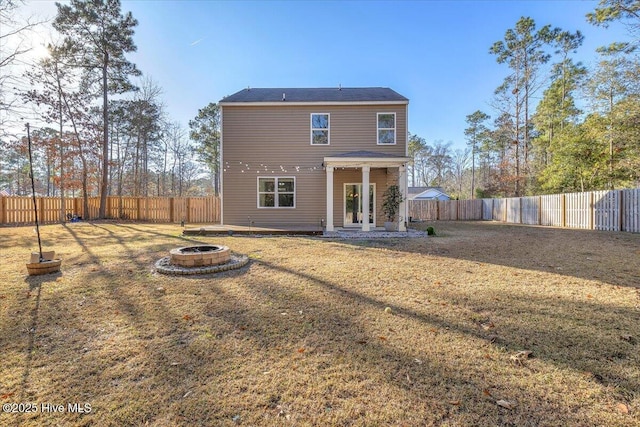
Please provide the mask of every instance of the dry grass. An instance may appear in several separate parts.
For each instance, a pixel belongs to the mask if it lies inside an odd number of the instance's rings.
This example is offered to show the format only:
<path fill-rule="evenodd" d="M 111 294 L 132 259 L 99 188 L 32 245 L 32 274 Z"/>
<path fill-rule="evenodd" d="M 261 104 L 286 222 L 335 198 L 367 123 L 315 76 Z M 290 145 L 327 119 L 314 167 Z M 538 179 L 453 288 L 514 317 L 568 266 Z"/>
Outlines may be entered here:
<path fill-rule="evenodd" d="M 62 413 L 0 414 L 0 425 L 216 426 L 220 425 L 417 426 L 640 426 L 640 235 L 534 228 L 482 223 L 436 223 L 437 237 L 417 240 L 329 241 L 315 238 L 263 237 L 183 238 L 179 227 L 171 225 L 82 223 L 43 227 L 44 247 L 55 250 L 63 259 L 62 275 L 27 278 L 25 262 L 38 244 L 31 228 L 0 228 L 0 349 L 0 403 L 90 403 L 91 414 Z M 191 243 L 222 243 L 253 258 L 248 267 L 216 276 L 168 277 L 153 273 L 153 263 L 171 248 Z"/>

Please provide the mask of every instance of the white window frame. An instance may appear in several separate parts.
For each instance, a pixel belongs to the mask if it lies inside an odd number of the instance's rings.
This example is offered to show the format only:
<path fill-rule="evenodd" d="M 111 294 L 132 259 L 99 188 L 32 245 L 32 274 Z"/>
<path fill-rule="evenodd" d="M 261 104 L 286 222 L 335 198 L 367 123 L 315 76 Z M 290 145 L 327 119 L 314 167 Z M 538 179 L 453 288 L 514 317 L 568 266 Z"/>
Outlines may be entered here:
<path fill-rule="evenodd" d="M 258 209 L 296 209 L 296 191 L 297 185 L 295 176 L 258 176 L 257 179 L 257 201 L 256 199 Z M 279 204 L 278 179 L 293 179 L 293 193 L 285 192 L 281 194 L 293 194 L 293 206 L 284 206 L 280 207 Z M 274 192 L 260 192 L 260 179 L 267 179 L 274 180 Z M 274 194 L 274 206 L 260 206 L 260 194 Z"/>
<path fill-rule="evenodd" d="M 382 145 L 386 146 L 391 145 L 397 145 L 397 130 L 396 132 L 397 126 L 397 117 L 395 112 L 378 112 L 377 115 L 376 126 L 377 130 L 376 131 L 377 145 Z M 393 115 L 394 119 L 394 128 L 380 128 L 380 115 Z M 391 130 L 393 131 L 394 143 L 380 143 L 380 131 L 389 131 Z"/>
<path fill-rule="evenodd" d="M 310 113 L 310 145 L 319 146 L 325 146 L 330 145 L 330 134 L 331 120 L 330 113 Z M 323 115 L 327 116 L 327 128 L 313 128 L 313 115 Z M 320 144 L 314 143 L 313 132 L 316 131 L 327 131 L 327 144 Z"/>

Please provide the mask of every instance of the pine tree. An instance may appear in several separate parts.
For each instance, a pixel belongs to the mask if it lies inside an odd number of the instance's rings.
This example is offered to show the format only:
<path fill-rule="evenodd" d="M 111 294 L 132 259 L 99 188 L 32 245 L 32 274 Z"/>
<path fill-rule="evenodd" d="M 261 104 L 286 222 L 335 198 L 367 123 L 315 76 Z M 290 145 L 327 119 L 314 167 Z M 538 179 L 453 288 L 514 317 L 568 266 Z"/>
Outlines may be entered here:
<path fill-rule="evenodd" d="M 214 179 L 214 191 L 216 195 L 219 193 L 219 179 L 220 173 L 219 169 L 220 151 L 220 111 L 219 106 L 215 103 L 212 103 L 199 110 L 197 116 L 189 122 L 190 131 L 189 136 L 197 145 L 197 151 L 200 158 L 208 167 Z"/>
<path fill-rule="evenodd" d="M 514 29 L 508 29 L 505 34 L 504 41 L 495 42 L 490 49 L 490 53 L 496 55 L 497 62 L 501 64 L 505 63 L 513 70 L 513 74 L 506 78 L 504 84 L 496 91 L 505 94 L 511 93 L 513 99 L 514 111 L 512 111 L 515 125 L 515 170 L 516 174 L 515 189 L 515 195 L 520 196 L 523 192 L 521 178 L 526 178 L 529 171 L 530 127 L 530 106 L 532 97 L 539 87 L 537 82 L 538 72 L 541 66 L 549 61 L 551 55 L 545 50 L 561 30 L 557 28 L 553 29 L 548 24 L 536 31 L 536 25 L 533 19 L 528 17 L 521 17 Z"/>
<path fill-rule="evenodd" d="M 478 110 L 473 113 L 466 116 L 466 121 L 469 127 L 465 129 L 465 137 L 467 135 L 468 143 L 471 147 L 472 176 L 471 189 L 471 199 L 475 198 L 475 159 L 478 146 L 482 141 L 483 139 L 487 137 L 489 130 L 484 123 L 486 120 L 490 119 L 490 116 L 479 110 Z"/>
<path fill-rule="evenodd" d="M 71 0 L 69 5 L 57 3 L 58 13 L 52 26 L 64 36 L 62 50 L 67 66 L 84 69 L 83 86 L 89 91 L 97 87 L 102 98 L 102 128 L 102 176 L 100 188 L 100 198 L 99 217 L 103 219 L 106 215 L 106 206 L 109 184 L 109 116 L 108 101 L 109 95 L 127 92 L 136 89 L 129 80 L 130 76 L 141 75 L 135 65 L 126 59 L 125 54 L 137 50 L 133 40 L 134 28 L 137 24 L 131 13 L 122 14 L 120 0 Z"/>

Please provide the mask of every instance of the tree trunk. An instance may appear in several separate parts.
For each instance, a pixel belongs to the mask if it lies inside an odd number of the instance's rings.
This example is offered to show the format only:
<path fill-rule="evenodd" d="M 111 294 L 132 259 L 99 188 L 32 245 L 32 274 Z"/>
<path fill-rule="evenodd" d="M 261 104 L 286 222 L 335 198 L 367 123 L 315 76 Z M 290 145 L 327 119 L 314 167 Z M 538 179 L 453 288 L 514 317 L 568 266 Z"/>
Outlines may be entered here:
<path fill-rule="evenodd" d="M 613 115 L 613 94 L 610 88 L 609 101 L 609 116 L 610 120 L 609 127 L 609 158 L 608 171 L 609 179 L 608 186 L 610 190 L 614 190 L 613 173 L 613 165 L 614 161 L 613 157 L 614 151 L 613 147 L 614 143 L 614 138 L 613 134 L 614 130 Z"/>
<path fill-rule="evenodd" d="M 472 151 L 472 172 L 471 193 L 471 200 L 475 199 L 475 148 L 476 144 L 475 137 L 476 139 L 475 132 L 473 136 Z"/>
<path fill-rule="evenodd" d="M 102 65 L 103 95 L 103 153 L 102 178 L 100 196 L 99 212 L 98 216 L 102 219 L 106 218 L 106 208 L 108 188 L 109 168 L 109 160 L 108 156 L 109 152 L 108 112 L 108 97 L 107 76 L 107 72 L 109 61 L 109 54 L 104 51 L 104 60 Z"/>
<path fill-rule="evenodd" d="M 59 142 L 60 164 L 60 178 L 59 182 L 60 194 L 60 222 L 63 223 L 66 221 L 65 197 L 64 188 L 64 159 L 63 136 L 63 126 L 62 109 L 62 105 L 61 96 L 59 96 L 60 114 L 59 132 L 60 138 Z"/>
<path fill-rule="evenodd" d="M 60 194 L 60 223 L 66 223 L 66 205 L 64 187 L 64 156 L 63 133 L 63 109 L 62 90 L 59 73 L 58 72 L 58 63 L 56 59 L 54 63 L 55 70 L 58 89 L 59 122 L 59 142 L 60 164 L 60 178 L 59 182 Z"/>

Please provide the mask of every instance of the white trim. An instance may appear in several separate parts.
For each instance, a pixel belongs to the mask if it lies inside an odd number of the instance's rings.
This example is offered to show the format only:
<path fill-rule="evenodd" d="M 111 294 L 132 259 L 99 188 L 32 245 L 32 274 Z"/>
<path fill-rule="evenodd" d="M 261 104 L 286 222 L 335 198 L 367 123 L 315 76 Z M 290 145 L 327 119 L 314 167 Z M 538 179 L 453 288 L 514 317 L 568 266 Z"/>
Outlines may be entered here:
<path fill-rule="evenodd" d="M 370 166 L 363 166 L 361 170 L 362 170 L 362 214 L 363 218 L 362 225 L 362 231 L 370 231 L 369 217 L 371 214 L 375 228 L 375 185 L 373 190 L 374 194 L 373 201 L 374 206 L 373 208 L 373 212 L 370 212 L 370 190 L 369 192 L 370 184 L 370 173 L 371 169 Z"/>
<path fill-rule="evenodd" d="M 342 204 L 342 217 L 343 227 L 348 228 L 356 228 L 364 226 L 364 220 L 362 224 L 359 223 L 347 225 L 346 220 L 346 187 L 349 185 L 358 185 L 362 186 L 362 182 L 352 182 L 350 183 L 343 183 L 343 196 L 341 206 Z M 373 221 L 372 226 L 375 227 L 376 221 L 376 196 L 377 188 L 375 182 L 370 182 L 369 185 L 373 187 L 373 196 L 372 200 L 373 204 Z"/>
<path fill-rule="evenodd" d="M 230 102 L 220 101 L 217 105 L 224 106 L 307 106 L 311 105 L 320 106 L 330 106 L 353 105 L 358 105 L 362 106 L 367 105 L 408 105 L 409 101 L 349 101 L 345 102 L 335 101 L 300 102 L 279 101 L 267 102 Z"/>
<path fill-rule="evenodd" d="M 377 168 L 382 167 L 398 167 L 408 162 L 411 159 L 407 157 L 382 157 L 378 158 L 374 157 L 324 157 L 324 163 L 325 167 L 329 166 L 338 167 L 346 167 L 359 168 L 366 165 Z"/>
<path fill-rule="evenodd" d="M 257 209 L 296 209 L 296 204 L 297 184 L 295 176 L 258 176 L 257 178 L 256 197 Z M 278 179 L 293 179 L 294 188 L 293 189 L 293 198 L 294 206 L 284 206 L 282 207 L 278 206 L 278 200 L 277 196 L 279 195 L 278 188 Z M 274 207 L 264 206 L 260 206 L 260 194 L 273 194 L 270 192 L 260 192 L 260 179 L 274 179 Z M 285 194 L 290 194 L 292 193 L 286 192 Z"/>
<path fill-rule="evenodd" d="M 331 165 L 326 168 L 326 231 L 334 231 L 334 203 L 333 199 L 334 193 L 334 169 Z"/>
<path fill-rule="evenodd" d="M 397 143 L 397 117 L 395 112 L 378 112 L 376 118 L 377 116 L 376 125 L 376 131 L 377 145 L 385 146 L 396 145 Z M 380 115 L 393 115 L 394 119 L 394 128 L 380 128 L 379 123 L 380 119 L 379 118 Z M 380 133 L 381 130 L 386 131 L 393 130 L 394 139 L 394 143 L 381 143 L 379 139 Z"/>
<path fill-rule="evenodd" d="M 405 119 L 406 127 L 405 132 L 406 130 L 405 141 L 405 156 L 409 156 L 408 150 L 409 136 L 409 118 L 408 113 L 409 115 L 408 108 L 408 103 L 405 107 Z"/>
<path fill-rule="evenodd" d="M 330 135 L 331 121 L 330 113 L 319 113 L 310 113 L 310 145 L 315 146 L 326 146 L 330 145 L 330 141 L 331 139 Z M 322 131 L 327 130 L 327 144 L 313 144 L 313 132 L 317 130 L 318 131 Z M 313 128 L 313 115 L 327 115 L 327 128 Z"/>
<path fill-rule="evenodd" d="M 224 207 L 223 186 L 224 178 L 223 180 L 224 172 L 223 152 L 224 153 L 223 146 L 223 129 L 224 131 L 223 122 L 223 109 L 224 108 L 220 107 L 220 158 L 219 167 L 220 181 L 219 183 L 220 187 L 219 191 L 220 209 L 220 224 L 224 226 Z"/>
<path fill-rule="evenodd" d="M 402 197 L 402 201 L 399 207 L 400 218 L 396 219 L 399 221 L 398 228 L 399 231 L 406 231 L 406 225 L 408 221 L 408 210 L 407 195 L 408 191 L 407 184 L 407 172 L 406 167 L 407 166 L 403 165 L 398 168 L 399 177 L 398 175 L 398 183 L 401 193 Z"/>

